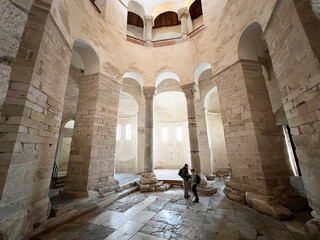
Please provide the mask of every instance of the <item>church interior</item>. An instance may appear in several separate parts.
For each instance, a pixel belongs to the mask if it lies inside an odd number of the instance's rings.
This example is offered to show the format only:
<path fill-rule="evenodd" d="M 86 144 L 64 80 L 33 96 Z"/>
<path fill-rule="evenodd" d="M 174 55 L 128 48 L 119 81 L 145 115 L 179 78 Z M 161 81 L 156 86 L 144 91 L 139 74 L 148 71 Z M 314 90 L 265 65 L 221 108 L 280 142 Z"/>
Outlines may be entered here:
<path fill-rule="evenodd" d="M 320 240 L 320 0 L 16 0 L 0 0 L 0 240 L 166 240 L 234 240 Z M 202 178 L 197 190 L 200 198 L 199 203 L 192 201 L 193 193 L 189 188 L 190 199 L 184 196 L 183 180 L 177 173 L 187 163 Z"/>

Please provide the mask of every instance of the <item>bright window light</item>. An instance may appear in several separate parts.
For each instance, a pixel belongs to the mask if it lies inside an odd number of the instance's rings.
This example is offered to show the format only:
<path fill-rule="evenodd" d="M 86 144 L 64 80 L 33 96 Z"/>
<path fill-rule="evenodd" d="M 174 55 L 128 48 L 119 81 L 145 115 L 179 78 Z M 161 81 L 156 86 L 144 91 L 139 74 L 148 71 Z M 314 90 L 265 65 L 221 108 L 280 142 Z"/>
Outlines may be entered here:
<path fill-rule="evenodd" d="M 166 127 L 163 127 L 162 130 L 162 140 L 163 142 L 167 142 L 168 140 L 168 131 Z"/>
<path fill-rule="evenodd" d="M 132 136 L 132 126 L 129 124 L 127 124 L 126 127 L 126 140 L 131 140 Z"/>

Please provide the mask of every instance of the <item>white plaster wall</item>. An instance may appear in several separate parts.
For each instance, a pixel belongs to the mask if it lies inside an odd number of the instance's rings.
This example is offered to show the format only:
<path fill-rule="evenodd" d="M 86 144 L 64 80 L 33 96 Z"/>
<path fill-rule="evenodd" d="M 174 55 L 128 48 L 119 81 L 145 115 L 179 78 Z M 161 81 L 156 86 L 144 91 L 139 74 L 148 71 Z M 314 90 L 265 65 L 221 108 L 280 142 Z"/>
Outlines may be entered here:
<path fill-rule="evenodd" d="M 127 25 L 127 35 L 133 37 L 137 38 L 141 40 L 143 40 L 143 37 L 144 29 L 136 26 L 131 25 Z"/>
<path fill-rule="evenodd" d="M 192 21 L 193 23 L 193 30 L 197 29 L 198 28 L 204 24 L 204 20 L 203 16 L 201 16 L 197 18 Z"/>
<path fill-rule="evenodd" d="M 186 163 L 190 165 L 191 164 L 190 155 L 189 135 L 188 130 L 188 125 L 187 121 L 179 123 L 166 123 L 154 122 L 154 169 L 178 169 L 182 167 Z M 166 127 L 168 131 L 168 139 L 166 142 L 162 141 L 162 127 Z M 178 141 L 177 138 L 176 132 L 177 127 L 182 127 L 182 141 Z"/>
<path fill-rule="evenodd" d="M 122 129 L 121 132 L 121 139 L 116 141 L 116 158 L 115 171 L 118 173 L 128 173 L 137 172 L 137 117 L 133 117 L 129 118 L 118 118 L 118 124 L 120 124 Z M 132 128 L 132 135 L 131 140 L 126 140 L 126 126 L 127 124 L 131 124 Z"/>
<path fill-rule="evenodd" d="M 209 145 L 211 153 L 212 165 L 214 173 L 215 172 L 221 170 L 226 171 L 224 170 L 228 170 L 228 161 L 225 140 L 222 120 L 221 113 L 211 113 L 207 111 L 206 112 L 207 129 L 208 133 L 209 141 Z"/>
<path fill-rule="evenodd" d="M 153 41 L 161 40 L 174 38 L 181 37 L 181 25 L 176 25 L 178 26 L 167 27 L 157 28 L 153 29 Z"/>

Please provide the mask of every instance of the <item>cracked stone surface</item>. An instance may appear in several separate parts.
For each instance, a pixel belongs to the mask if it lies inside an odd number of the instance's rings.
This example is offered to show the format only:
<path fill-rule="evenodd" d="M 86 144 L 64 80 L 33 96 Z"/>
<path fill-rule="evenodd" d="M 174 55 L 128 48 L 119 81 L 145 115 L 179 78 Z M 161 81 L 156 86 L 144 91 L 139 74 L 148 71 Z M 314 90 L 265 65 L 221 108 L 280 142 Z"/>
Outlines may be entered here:
<path fill-rule="evenodd" d="M 279 221 L 258 213 L 247 206 L 227 199 L 223 193 L 223 189 L 224 185 L 222 181 L 216 181 L 214 186 L 218 188 L 218 194 L 211 196 L 200 196 L 200 204 L 193 203 L 191 199 L 183 199 L 183 189 L 172 189 L 166 192 L 142 193 L 135 193 L 117 201 L 108 206 L 93 211 L 73 221 L 55 229 L 39 238 L 45 240 L 86 239 L 106 240 L 113 239 L 119 239 L 123 240 L 130 239 L 134 240 L 145 239 L 194 240 L 207 240 L 216 239 L 227 240 L 231 239 L 248 240 L 304 240 L 309 239 L 306 235 L 303 230 L 304 223 L 311 218 L 309 211 L 301 213 L 295 215 L 295 219 L 290 221 Z"/>

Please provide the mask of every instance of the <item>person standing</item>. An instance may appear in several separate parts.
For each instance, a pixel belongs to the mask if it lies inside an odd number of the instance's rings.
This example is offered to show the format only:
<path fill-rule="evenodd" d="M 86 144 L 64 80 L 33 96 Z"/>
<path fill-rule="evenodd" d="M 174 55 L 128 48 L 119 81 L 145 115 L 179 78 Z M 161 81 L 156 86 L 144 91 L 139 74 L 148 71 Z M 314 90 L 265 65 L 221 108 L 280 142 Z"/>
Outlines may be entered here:
<path fill-rule="evenodd" d="M 191 196 L 188 193 L 189 181 L 188 181 L 190 177 L 190 175 L 188 169 L 188 164 L 185 164 L 183 168 L 180 169 L 178 174 L 182 179 L 183 177 L 184 185 L 184 198 L 188 198 Z"/>
<path fill-rule="evenodd" d="M 194 198 L 193 202 L 197 203 L 199 202 L 199 198 L 197 192 L 197 184 L 198 186 L 200 176 L 195 173 L 195 169 L 191 169 L 191 183 L 192 191 L 194 195 L 195 199 Z"/>

